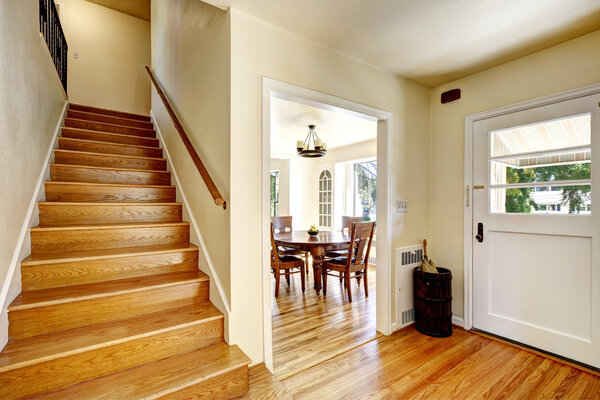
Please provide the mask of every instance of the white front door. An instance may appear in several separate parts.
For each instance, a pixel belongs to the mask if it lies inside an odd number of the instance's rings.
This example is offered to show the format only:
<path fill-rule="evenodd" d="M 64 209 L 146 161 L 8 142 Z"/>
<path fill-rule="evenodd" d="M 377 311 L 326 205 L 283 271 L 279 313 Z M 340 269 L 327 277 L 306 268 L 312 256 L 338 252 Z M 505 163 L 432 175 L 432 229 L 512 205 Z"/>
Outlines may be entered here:
<path fill-rule="evenodd" d="M 600 95 L 593 95 L 477 121 L 474 125 L 473 223 L 473 327 L 570 359 L 600 368 L 600 201 L 600 191 L 592 183 L 592 177 L 600 177 L 600 161 L 592 149 L 600 149 Z M 592 200 L 598 204 L 592 212 Z"/>

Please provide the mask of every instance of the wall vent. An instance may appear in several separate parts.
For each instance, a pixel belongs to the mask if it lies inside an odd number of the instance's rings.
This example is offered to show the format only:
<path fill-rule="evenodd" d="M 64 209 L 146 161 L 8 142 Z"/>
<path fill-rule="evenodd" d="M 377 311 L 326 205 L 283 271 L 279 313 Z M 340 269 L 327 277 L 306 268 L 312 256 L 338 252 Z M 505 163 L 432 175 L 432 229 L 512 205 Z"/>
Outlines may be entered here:
<path fill-rule="evenodd" d="M 399 329 L 414 322 L 413 282 L 414 268 L 421 264 L 424 252 L 423 247 L 420 243 L 419 245 L 401 247 L 396 249 L 396 266 L 395 270 L 396 290 L 395 296 L 396 312 L 396 316 L 395 329 Z"/>
<path fill-rule="evenodd" d="M 402 321 L 401 321 L 403 326 L 408 324 L 412 322 L 414 322 L 414 308 L 412 308 L 402 312 Z"/>
<path fill-rule="evenodd" d="M 416 263 L 420 263 L 422 261 L 423 255 L 423 250 L 422 248 L 418 249 L 411 248 L 410 250 L 402 251 L 401 254 L 401 265 L 404 266 Z"/>

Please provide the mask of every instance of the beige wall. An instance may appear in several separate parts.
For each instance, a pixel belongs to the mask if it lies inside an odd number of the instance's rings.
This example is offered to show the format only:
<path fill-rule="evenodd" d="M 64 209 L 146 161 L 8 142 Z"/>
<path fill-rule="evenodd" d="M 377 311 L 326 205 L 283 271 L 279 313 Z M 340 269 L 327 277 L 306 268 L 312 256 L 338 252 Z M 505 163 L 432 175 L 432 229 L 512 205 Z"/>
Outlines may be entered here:
<path fill-rule="evenodd" d="M 150 107 L 150 82 L 144 68 L 145 65 L 150 65 L 150 22 L 83 0 L 62 0 L 63 4 L 62 24 L 69 48 L 68 65 L 68 94 L 71 102 L 136 113 L 148 114 Z M 74 51 L 79 53 L 79 59 L 72 58 Z"/>
<path fill-rule="evenodd" d="M 464 168 L 464 130 L 465 116 L 471 114 L 600 82 L 600 30 L 571 41 L 436 88 L 431 91 L 432 118 L 431 155 L 430 237 L 429 244 L 430 254 L 438 265 L 450 268 L 453 272 L 453 314 L 463 318 L 463 259 L 464 233 L 463 224 Z M 440 93 L 453 88 L 461 88 L 463 98 L 453 103 L 440 104 Z"/>
<path fill-rule="evenodd" d="M 0 77 L 0 219 L 2 228 L 0 230 L 0 282 L 6 285 L 11 277 L 7 275 L 14 254 L 17 249 L 19 236 L 26 220 L 28 208 L 44 165 L 45 158 L 49 149 L 52 145 L 51 140 L 66 100 L 65 96 L 46 44 L 39 36 L 38 9 L 38 2 L 33 0 L 27 1 L 0 1 Z M 28 234 L 24 246 L 28 246 Z M 24 249 L 24 254 L 28 255 L 28 249 Z"/>
<path fill-rule="evenodd" d="M 230 207 L 230 128 L 230 44 L 229 14 L 198 0 L 152 0 L 152 68 L 171 102 L 195 148 L 218 188 Z M 192 211 L 197 222 L 218 279 L 223 287 L 226 304 L 230 304 L 230 212 L 215 205 L 213 200 L 174 127 L 159 97 L 153 89 L 152 102 L 152 111 L 162 134 Z M 244 259 L 236 253 L 236 260 Z M 211 297 L 216 294 L 211 289 Z M 200 267 L 206 272 L 205 266 Z"/>
<path fill-rule="evenodd" d="M 392 112 L 394 120 L 392 136 L 392 199 L 407 199 L 410 205 L 410 212 L 406 214 L 392 214 L 392 247 L 419 243 L 429 232 L 429 184 L 430 98 L 429 89 L 409 81 L 388 74 L 234 9 L 231 13 L 232 56 L 231 181 L 232 314 L 230 324 L 231 341 L 237 343 L 255 362 L 263 360 L 262 281 L 262 268 L 269 268 L 261 264 L 261 163 L 261 77 L 265 76 Z"/>

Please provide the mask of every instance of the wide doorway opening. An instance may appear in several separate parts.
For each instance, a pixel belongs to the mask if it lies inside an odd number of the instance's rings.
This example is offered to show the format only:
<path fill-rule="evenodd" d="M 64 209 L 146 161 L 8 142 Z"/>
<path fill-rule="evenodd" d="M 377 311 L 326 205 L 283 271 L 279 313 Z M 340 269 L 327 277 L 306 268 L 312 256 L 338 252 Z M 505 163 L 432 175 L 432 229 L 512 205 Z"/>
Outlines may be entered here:
<path fill-rule="evenodd" d="M 264 146 L 263 185 L 267 183 L 268 195 L 263 194 L 263 211 L 263 223 L 266 227 L 265 270 L 264 298 L 269 321 L 265 325 L 265 359 L 277 378 L 284 379 L 389 332 L 389 302 L 380 302 L 387 289 L 377 281 L 389 275 L 387 225 L 389 184 L 385 168 L 389 160 L 386 150 L 381 158 L 378 150 L 386 143 L 391 115 L 387 119 L 326 102 L 327 96 L 320 100 L 284 91 L 269 92 L 268 133 L 268 147 Z"/>

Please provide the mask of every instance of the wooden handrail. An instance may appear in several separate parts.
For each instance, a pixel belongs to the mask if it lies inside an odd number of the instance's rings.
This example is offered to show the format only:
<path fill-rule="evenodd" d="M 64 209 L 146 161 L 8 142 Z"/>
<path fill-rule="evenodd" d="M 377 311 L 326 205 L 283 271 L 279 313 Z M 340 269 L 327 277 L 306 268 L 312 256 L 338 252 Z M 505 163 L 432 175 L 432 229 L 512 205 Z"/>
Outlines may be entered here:
<path fill-rule="evenodd" d="M 216 205 L 221 206 L 226 210 L 226 203 L 200 158 L 174 111 L 170 103 L 166 97 L 161 87 L 153 73 L 149 67 L 145 66 L 148 73 L 171 118 L 174 125 L 199 172 L 213 198 Z"/>

